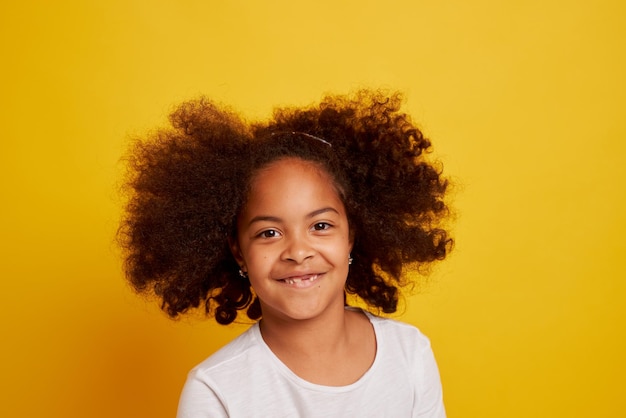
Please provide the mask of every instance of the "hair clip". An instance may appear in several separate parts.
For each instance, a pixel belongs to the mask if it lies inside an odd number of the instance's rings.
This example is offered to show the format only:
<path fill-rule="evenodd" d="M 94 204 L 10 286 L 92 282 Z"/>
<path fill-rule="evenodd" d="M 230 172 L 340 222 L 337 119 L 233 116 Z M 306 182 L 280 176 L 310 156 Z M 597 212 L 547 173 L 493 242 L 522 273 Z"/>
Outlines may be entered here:
<path fill-rule="evenodd" d="M 332 147 L 332 144 L 329 142 L 319 137 L 303 132 L 292 131 L 291 133 L 295 135 L 298 134 L 303 135 L 321 142 L 331 147 Z"/>
<path fill-rule="evenodd" d="M 332 147 L 331 143 L 321 138 L 304 132 L 296 131 L 293 131 L 289 132 L 272 132 L 271 135 L 272 136 L 279 134 L 289 133 L 293 135 L 302 135 L 307 137 L 318 141 L 330 147 Z"/>

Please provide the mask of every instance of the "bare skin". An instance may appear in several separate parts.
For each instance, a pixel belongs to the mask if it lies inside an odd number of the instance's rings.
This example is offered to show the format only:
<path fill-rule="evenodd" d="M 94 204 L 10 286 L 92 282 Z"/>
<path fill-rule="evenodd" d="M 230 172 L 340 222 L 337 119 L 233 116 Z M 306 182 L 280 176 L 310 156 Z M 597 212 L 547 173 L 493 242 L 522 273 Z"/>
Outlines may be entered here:
<path fill-rule="evenodd" d="M 312 383 L 330 386 L 344 386 L 355 382 L 372 366 L 376 353 L 375 333 L 369 320 L 362 312 L 344 309 L 344 289 L 349 267 L 348 262 L 352 241 L 345 209 L 328 174 L 315 164 L 294 158 L 288 158 L 272 163 L 261 171 L 254 180 L 248 202 L 238 220 L 238 237 L 231 249 L 242 269 L 247 272 L 252 286 L 260 301 L 263 317 L 260 324 L 263 338 L 275 355 L 298 376 Z"/>
<path fill-rule="evenodd" d="M 372 366 L 376 353 L 376 344 L 374 331 L 368 319 L 360 312 L 346 311 L 342 321 L 337 321 L 333 324 L 295 324 L 291 327 L 277 329 L 271 326 L 267 327 L 261 320 L 262 335 L 265 341 L 275 354 L 290 370 L 303 379 L 312 383 L 328 386 L 344 386 L 354 383 Z"/>

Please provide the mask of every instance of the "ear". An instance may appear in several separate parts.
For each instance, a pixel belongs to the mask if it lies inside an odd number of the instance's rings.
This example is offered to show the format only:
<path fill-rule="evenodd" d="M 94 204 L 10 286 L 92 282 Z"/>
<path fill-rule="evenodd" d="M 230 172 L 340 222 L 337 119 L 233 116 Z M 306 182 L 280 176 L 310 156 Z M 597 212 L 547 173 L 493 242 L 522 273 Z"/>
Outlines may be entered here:
<path fill-rule="evenodd" d="M 232 254 L 236 261 L 244 272 L 246 271 L 245 262 L 242 255 L 239 245 L 236 239 L 237 238 L 229 238 L 228 240 L 230 249 Z"/>

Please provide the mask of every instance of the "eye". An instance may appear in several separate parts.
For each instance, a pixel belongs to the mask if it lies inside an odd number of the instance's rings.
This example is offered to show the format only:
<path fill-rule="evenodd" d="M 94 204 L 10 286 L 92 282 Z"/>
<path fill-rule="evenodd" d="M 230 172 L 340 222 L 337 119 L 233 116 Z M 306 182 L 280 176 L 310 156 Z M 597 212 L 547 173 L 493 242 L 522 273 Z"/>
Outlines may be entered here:
<path fill-rule="evenodd" d="M 280 235 L 279 232 L 273 229 L 269 229 L 263 231 L 258 234 L 258 237 L 263 238 L 274 238 L 279 236 Z"/>
<path fill-rule="evenodd" d="M 316 231 L 322 231 L 330 229 L 332 227 L 329 223 L 325 222 L 318 222 L 313 225 L 313 229 Z"/>

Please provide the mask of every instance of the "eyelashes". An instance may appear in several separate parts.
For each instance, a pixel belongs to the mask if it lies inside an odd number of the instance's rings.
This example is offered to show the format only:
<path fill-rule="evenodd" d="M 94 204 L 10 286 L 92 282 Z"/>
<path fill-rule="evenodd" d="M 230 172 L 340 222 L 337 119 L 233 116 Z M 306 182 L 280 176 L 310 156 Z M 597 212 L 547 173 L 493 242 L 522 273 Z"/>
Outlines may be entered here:
<path fill-rule="evenodd" d="M 312 228 L 316 231 L 322 231 L 331 229 L 333 227 L 330 223 L 326 222 L 318 222 L 314 224 Z"/>
<path fill-rule="evenodd" d="M 262 238 L 269 239 L 277 237 L 281 235 L 277 230 L 272 229 L 268 229 L 263 231 L 258 234 L 257 233 L 257 237 Z"/>
<path fill-rule="evenodd" d="M 255 237 L 262 239 L 271 239 L 279 237 L 283 235 L 279 230 L 271 228 L 272 229 L 266 229 L 258 233 Z M 316 222 L 311 226 L 310 231 L 317 232 L 322 232 L 331 230 L 334 226 L 328 222 Z"/>

